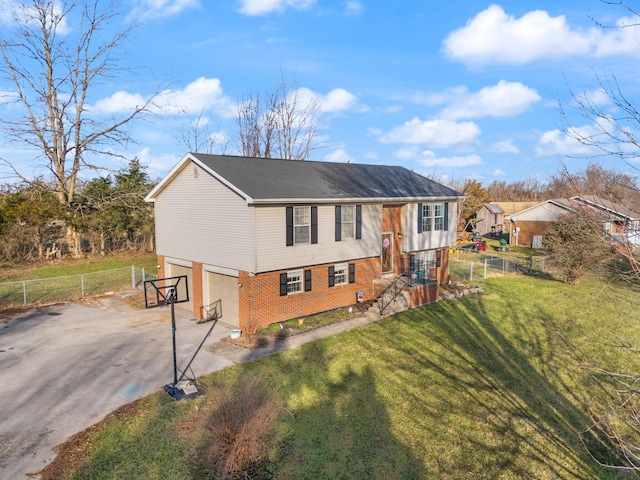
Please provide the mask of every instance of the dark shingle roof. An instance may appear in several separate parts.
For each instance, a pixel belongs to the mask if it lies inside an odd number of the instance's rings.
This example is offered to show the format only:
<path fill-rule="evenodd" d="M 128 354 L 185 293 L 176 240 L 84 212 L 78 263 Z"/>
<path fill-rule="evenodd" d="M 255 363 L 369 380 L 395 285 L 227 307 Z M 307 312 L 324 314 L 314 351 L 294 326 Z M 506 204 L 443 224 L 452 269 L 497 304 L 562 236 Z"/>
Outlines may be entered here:
<path fill-rule="evenodd" d="M 272 200 L 276 199 L 293 200 L 367 199 L 371 198 L 398 199 L 437 197 L 443 198 L 462 197 L 460 193 L 400 166 L 393 166 L 273 159 L 192 153 L 191 155 L 212 171 L 255 200 Z"/>

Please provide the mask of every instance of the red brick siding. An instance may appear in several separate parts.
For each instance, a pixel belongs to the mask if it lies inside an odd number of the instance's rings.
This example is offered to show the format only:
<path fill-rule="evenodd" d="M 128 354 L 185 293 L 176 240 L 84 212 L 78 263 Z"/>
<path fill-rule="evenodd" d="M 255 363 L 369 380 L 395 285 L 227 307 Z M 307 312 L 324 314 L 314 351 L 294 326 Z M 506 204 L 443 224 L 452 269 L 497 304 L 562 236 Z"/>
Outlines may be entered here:
<path fill-rule="evenodd" d="M 437 269 L 437 280 L 440 284 L 444 284 L 448 283 L 449 279 L 449 264 L 448 266 L 449 258 L 449 249 L 441 249 L 441 265 Z"/>
<path fill-rule="evenodd" d="M 202 274 L 203 270 L 202 267 L 202 263 L 196 262 L 192 262 L 192 283 L 193 305 L 193 315 L 198 319 L 202 319 L 204 315 L 203 308 L 203 295 Z"/>
<path fill-rule="evenodd" d="M 410 306 L 414 307 L 437 301 L 439 296 L 439 286 L 436 282 L 431 284 L 427 284 L 421 287 L 412 287 L 410 294 Z"/>
<path fill-rule="evenodd" d="M 280 274 L 287 271 L 271 272 L 252 276 L 245 272 L 240 272 L 239 281 L 243 285 L 240 289 L 239 304 L 240 329 L 250 334 L 260 328 L 279 321 L 283 321 L 349 305 L 356 303 L 356 293 L 361 289 L 365 301 L 374 298 L 373 281 L 380 277 L 380 259 L 376 257 L 348 263 L 355 263 L 355 282 L 351 284 L 341 285 L 333 287 L 328 287 L 328 268 L 331 264 L 309 267 L 302 270 L 312 270 L 312 291 L 280 296 Z"/>

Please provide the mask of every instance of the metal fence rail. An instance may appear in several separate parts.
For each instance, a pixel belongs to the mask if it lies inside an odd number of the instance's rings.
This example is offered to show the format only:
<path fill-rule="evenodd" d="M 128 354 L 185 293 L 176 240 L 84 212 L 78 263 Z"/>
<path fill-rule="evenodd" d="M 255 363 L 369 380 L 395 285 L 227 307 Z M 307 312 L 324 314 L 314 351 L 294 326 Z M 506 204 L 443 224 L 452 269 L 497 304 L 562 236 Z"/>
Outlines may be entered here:
<path fill-rule="evenodd" d="M 475 278 L 487 278 L 491 277 L 515 274 L 538 275 L 548 272 L 549 266 L 547 257 L 524 257 L 502 256 L 486 256 L 474 254 L 451 256 L 449 263 L 450 273 L 453 278 L 460 278 L 471 281 Z"/>
<path fill-rule="evenodd" d="M 128 267 L 88 273 L 49 278 L 7 282 L 0 283 L 0 308 L 23 305 L 79 300 L 92 295 L 101 294 L 111 291 L 115 291 L 138 288 L 146 280 L 157 278 L 155 274 L 133 265 Z"/>

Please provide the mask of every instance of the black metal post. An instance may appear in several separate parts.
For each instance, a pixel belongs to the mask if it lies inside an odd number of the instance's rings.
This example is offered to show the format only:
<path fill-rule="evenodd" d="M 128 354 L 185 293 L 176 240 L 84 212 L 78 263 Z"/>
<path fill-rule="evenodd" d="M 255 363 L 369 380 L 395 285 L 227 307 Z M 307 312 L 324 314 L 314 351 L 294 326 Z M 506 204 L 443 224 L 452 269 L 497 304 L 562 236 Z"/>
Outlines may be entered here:
<path fill-rule="evenodd" d="M 174 377 L 174 381 L 173 384 L 175 388 L 177 381 L 177 367 L 176 344 L 176 330 L 175 313 L 174 309 L 175 307 L 173 301 L 171 304 L 172 327 L 172 331 L 173 353 Z"/>

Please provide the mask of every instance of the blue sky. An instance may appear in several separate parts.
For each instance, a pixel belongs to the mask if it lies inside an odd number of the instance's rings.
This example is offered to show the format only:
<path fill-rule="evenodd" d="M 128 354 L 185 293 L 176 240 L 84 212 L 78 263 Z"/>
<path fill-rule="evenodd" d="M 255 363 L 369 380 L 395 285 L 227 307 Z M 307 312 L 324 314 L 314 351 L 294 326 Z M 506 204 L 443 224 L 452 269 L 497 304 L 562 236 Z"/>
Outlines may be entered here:
<path fill-rule="evenodd" d="M 135 68 L 135 74 L 113 80 L 92 93 L 91 108 L 104 114 L 122 113 L 151 94 L 159 83 L 165 91 L 159 102 L 164 106 L 154 116 L 136 124 L 132 133 L 137 143 L 120 152 L 129 158 L 138 157 L 154 179 L 166 173 L 187 151 L 181 135 L 200 114 L 219 143 L 217 152 L 237 153 L 234 137 L 236 103 L 247 94 L 262 94 L 274 88 L 283 73 L 286 79 L 320 102 L 326 127 L 321 141 L 327 146 L 312 153 L 313 160 L 400 165 L 443 180 L 475 178 L 486 185 L 494 180 L 517 181 L 536 176 L 544 182 L 565 163 L 571 171 L 586 167 L 591 152 L 564 135 L 558 100 L 566 107 L 574 127 L 589 131 L 594 125 L 571 110 L 570 89 L 600 102 L 596 74 L 614 73 L 627 97 L 637 100 L 640 80 L 637 66 L 640 50 L 635 28 L 600 28 L 595 22 L 610 26 L 631 21 L 629 11 L 596 0 L 570 1 L 505 1 L 498 3 L 463 0 L 436 1 L 416 0 L 383 1 L 373 0 L 139 0 L 121 3 L 128 9 L 122 20 L 140 22 L 126 53 L 125 64 Z M 0 146 L 0 156 L 20 159 L 24 154 L 6 146 Z M 600 158 L 602 165 L 624 171 L 630 167 Z M 0 83 L 0 91 L 11 91 L 11 85 Z M 8 115 L 8 106 L 0 104 L 0 114 Z M 0 0 L 0 21 L 3 6 L 13 0 Z"/>

